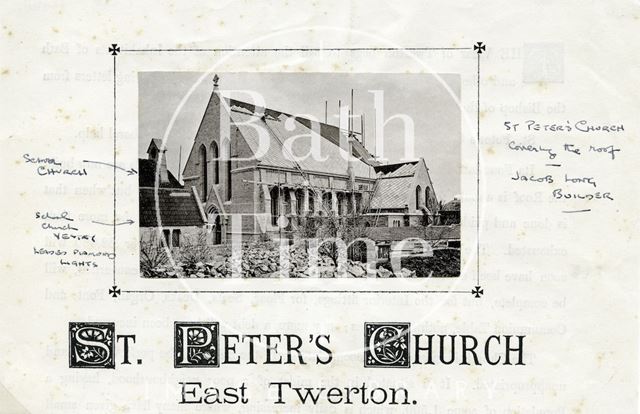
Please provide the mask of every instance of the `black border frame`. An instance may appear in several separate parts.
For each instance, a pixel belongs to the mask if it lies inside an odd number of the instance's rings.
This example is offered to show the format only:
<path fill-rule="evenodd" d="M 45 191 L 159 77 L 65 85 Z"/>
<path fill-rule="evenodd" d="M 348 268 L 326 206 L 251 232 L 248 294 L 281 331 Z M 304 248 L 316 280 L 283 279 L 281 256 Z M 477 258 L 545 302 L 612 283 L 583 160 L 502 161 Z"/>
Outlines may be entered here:
<path fill-rule="evenodd" d="M 210 322 L 176 321 L 174 322 L 173 353 L 173 362 L 174 368 L 178 369 L 185 368 L 220 368 L 220 354 L 219 350 L 220 346 L 220 335 L 219 322 Z M 215 364 L 199 365 L 181 365 L 177 363 L 177 351 L 178 325 L 185 326 L 192 326 L 211 325 L 215 326 L 216 332 L 215 331 L 216 339 L 216 351 L 215 349 L 216 362 Z M 184 337 L 182 341 L 186 340 Z"/>
<path fill-rule="evenodd" d="M 290 294 L 294 293 L 305 294 L 330 294 L 341 293 L 362 294 L 366 293 L 381 294 L 410 294 L 454 293 L 469 294 L 478 299 L 483 296 L 484 290 L 481 284 L 480 269 L 480 146 L 480 82 L 481 54 L 486 51 L 486 45 L 482 42 L 477 42 L 471 47 L 358 47 L 353 48 L 341 47 L 319 48 L 168 48 L 130 49 L 122 48 L 116 43 L 110 45 L 107 50 L 113 57 L 113 224 L 112 228 L 113 246 L 112 286 L 109 290 L 109 295 L 116 299 L 121 293 L 142 294 L 151 294 L 155 293 L 170 294 L 236 294 L 273 293 Z M 117 161 L 117 58 L 119 53 L 193 53 L 204 52 L 213 53 L 236 52 L 269 53 L 287 52 L 346 51 L 384 52 L 407 51 L 445 51 L 443 50 L 471 51 L 477 54 L 477 76 L 476 80 L 477 92 L 477 131 L 476 210 L 476 284 L 472 289 L 466 290 L 331 290 L 200 290 L 134 290 L 120 289 L 117 284 L 116 277 L 116 246 L 117 234 L 116 230 L 117 194 L 116 169 Z"/>
<path fill-rule="evenodd" d="M 371 368 L 375 369 L 379 368 L 384 369 L 391 369 L 395 368 L 400 369 L 406 369 L 411 368 L 411 357 L 410 353 L 411 333 L 411 322 L 364 322 L 363 326 L 364 350 L 364 368 Z M 407 334 L 407 366 L 382 365 L 369 365 L 367 362 L 367 353 L 372 353 L 368 345 L 367 336 L 367 325 L 379 325 L 383 326 L 396 325 L 407 325 L 405 332 L 403 334 Z"/>
<path fill-rule="evenodd" d="M 72 322 L 74 321 L 68 323 L 68 330 L 69 352 L 69 369 L 115 369 L 116 362 L 115 361 L 115 347 L 117 340 L 114 322 Z M 71 342 L 72 340 L 71 334 L 71 330 L 73 325 L 85 325 L 82 327 L 89 327 L 93 325 L 105 325 L 111 329 L 113 334 L 112 343 L 109 347 L 110 348 L 112 364 L 108 365 L 72 365 L 72 353 L 74 349 Z"/>

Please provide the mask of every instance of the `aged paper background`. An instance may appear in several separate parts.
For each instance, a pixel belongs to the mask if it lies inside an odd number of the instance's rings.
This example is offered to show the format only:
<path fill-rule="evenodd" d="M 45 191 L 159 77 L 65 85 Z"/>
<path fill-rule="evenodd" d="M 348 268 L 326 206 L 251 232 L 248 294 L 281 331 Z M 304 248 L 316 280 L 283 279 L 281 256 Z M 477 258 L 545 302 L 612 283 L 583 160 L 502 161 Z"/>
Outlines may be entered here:
<path fill-rule="evenodd" d="M 2 272 L 0 381 L 2 385 L 0 412 L 201 412 L 215 407 L 179 407 L 177 381 L 198 379 L 226 386 L 245 382 L 251 390 L 251 412 L 271 412 L 266 383 L 287 379 L 303 385 L 372 383 L 407 387 L 420 404 L 406 409 L 414 412 L 637 413 L 638 357 L 638 301 L 637 180 L 640 56 L 635 42 L 639 36 L 640 6 L 636 0 L 589 3 L 575 1 L 397 2 L 162 2 L 49 2 L 27 1 L 2 4 L 0 83 L 2 92 L 2 251 L 0 261 Z M 34 212 L 70 210 L 84 221 L 111 219 L 112 171 L 95 169 L 84 182 L 37 176 L 22 154 L 60 158 L 80 166 L 83 159 L 109 158 L 112 151 L 112 58 L 106 51 L 112 42 L 128 48 L 341 47 L 470 47 L 480 40 L 488 47 L 482 59 L 481 234 L 480 263 L 483 274 L 484 297 L 436 295 L 294 295 L 122 296 L 115 300 L 105 294 L 111 283 L 109 266 L 92 272 L 47 267 L 32 249 L 45 243 Z M 215 64 L 221 72 L 263 71 L 348 72 L 420 72 L 459 73 L 466 60 L 453 57 L 429 60 L 430 70 L 405 53 L 305 53 L 245 53 L 220 63 L 217 54 L 143 55 L 121 59 L 118 160 L 134 166 L 137 158 L 137 71 L 206 71 Z M 244 332 L 329 332 L 337 355 L 330 366 L 241 366 L 208 372 L 185 372 L 174 369 L 171 358 L 173 320 L 218 320 L 226 329 Z M 526 335 L 526 366 L 416 366 L 408 370 L 375 370 L 362 368 L 361 339 L 363 321 L 410 321 L 415 332 Z M 593 202 L 587 214 L 564 214 L 560 211 L 585 207 L 576 201 L 551 201 L 547 187 L 525 186 L 510 179 L 517 168 L 544 176 L 543 159 L 508 150 L 504 121 L 521 122 L 532 119 L 545 124 L 582 120 L 603 124 L 624 124 L 624 133 L 574 135 L 539 133 L 525 137 L 541 145 L 616 145 L 616 159 L 562 159 L 573 173 L 598 177 L 598 189 L 614 193 L 614 202 Z M 68 321 L 115 321 L 119 333 L 137 333 L 136 351 L 145 363 L 108 370 L 72 370 L 68 368 Z M 463 128 L 462 151 L 463 238 L 466 287 L 475 279 L 475 131 L 473 122 Z M 137 273 L 138 235 L 134 226 L 118 229 L 119 281 L 130 286 L 144 286 Z M 119 218 L 137 217 L 136 181 L 119 176 Z M 474 119 L 474 55 L 469 54 L 462 91 L 464 110 Z M 285 407 L 281 410 L 353 411 L 348 406 Z M 111 229 L 95 227 L 109 248 Z M 247 406 L 224 406 L 230 412 L 245 412 Z"/>

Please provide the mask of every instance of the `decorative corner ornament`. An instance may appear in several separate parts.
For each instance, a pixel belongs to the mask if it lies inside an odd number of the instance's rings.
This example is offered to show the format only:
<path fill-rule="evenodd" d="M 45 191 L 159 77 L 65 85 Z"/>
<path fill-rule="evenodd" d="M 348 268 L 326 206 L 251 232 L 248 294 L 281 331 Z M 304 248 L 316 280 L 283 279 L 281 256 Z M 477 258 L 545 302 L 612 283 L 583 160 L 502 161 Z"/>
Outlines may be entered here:
<path fill-rule="evenodd" d="M 109 293 L 113 298 L 117 298 L 121 293 L 121 291 L 115 284 L 110 290 L 109 288 Z"/>
<path fill-rule="evenodd" d="M 476 298 L 480 298 L 484 293 L 483 288 L 480 286 L 475 286 L 474 289 L 473 288 L 471 292 L 475 297 Z"/>

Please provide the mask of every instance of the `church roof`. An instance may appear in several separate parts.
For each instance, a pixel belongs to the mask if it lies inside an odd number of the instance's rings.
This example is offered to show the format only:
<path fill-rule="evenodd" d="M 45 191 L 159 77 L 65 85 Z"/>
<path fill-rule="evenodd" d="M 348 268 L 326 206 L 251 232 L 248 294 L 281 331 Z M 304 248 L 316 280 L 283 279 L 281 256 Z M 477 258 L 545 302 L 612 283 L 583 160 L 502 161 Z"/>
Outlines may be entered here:
<path fill-rule="evenodd" d="M 338 128 L 318 123 L 313 127 L 319 129 L 319 135 L 326 139 L 320 139 L 317 143 L 323 161 L 307 155 L 312 148 L 311 123 L 308 119 L 292 117 L 283 113 L 268 109 L 257 111 L 247 108 L 247 104 L 239 104 L 238 101 L 231 100 L 231 118 L 245 139 L 251 149 L 258 157 L 260 165 L 264 165 L 282 168 L 296 168 L 294 157 L 304 171 L 320 172 L 339 175 L 347 175 L 347 152 L 339 146 L 340 136 Z M 269 147 L 265 155 L 258 155 L 260 138 L 256 124 L 262 126 L 269 136 Z M 354 172 L 356 177 L 370 177 L 371 167 L 361 160 L 357 158 L 354 162 Z M 283 145 L 286 141 L 290 143 L 290 151 Z M 264 116 L 260 116 L 260 112 L 264 112 Z M 290 139 L 296 136 L 302 136 L 298 138 Z"/>
<path fill-rule="evenodd" d="M 401 209 L 408 205 L 412 194 L 414 190 L 412 185 L 419 161 L 411 161 L 411 162 L 381 165 L 373 168 L 377 174 L 378 182 L 370 204 L 370 209 Z"/>
<path fill-rule="evenodd" d="M 388 179 L 381 179 L 378 183 L 370 205 L 370 209 L 400 209 L 408 205 L 412 189 L 413 189 L 412 184 L 414 180 L 413 176 L 406 176 Z"/>
<path fill-rule="evenodd" d="M 147 153 L 149 153 L 154 146 L 157 150 L 160 150 L 162 147 L 162 140 L 160 139 L 155 138 L 151 140 L 147 150 Z"/>
<path fill-rule="evenodd" d="M 138 171 L 139 187 L 154 187 L 156 184 L 156 162 L 152 160 L 146 159 L 138 159 Z M 160 187 L 175 188 L 184 188 L 173 175 L 169 170 L 168 175 L 169 182 L 160 184 Z"/>
<path fill-rule="evenodd" d="M 259 108 L 252 104 L 234 99 L 228 99 L 229 105 L 237 109 L 245 111 L 252 114 L 263 113 L 272 118 L 278 118 L 283 115 L 287 118 L 293 115 L 269 108 Z M 319 135 L 336 145 L 340 147 L 340 129 L 336 126 L 320 122 L 316 122 L 314 128 L 319 128 Z M 352 154 L 370 165 L 378 165 L 379 163 L 375 158 L 364 146 L 358 139 L 352 141 Z M 312 121 L 303 117 L 295 117 L 296 121 L 304 125 L 307 129 L 311 129 Z"/>
<path fill-rule="evenodd" d="M 414 175 L 416 171 L 419 160 L 415 160 L 417 161 L 413 161 L 402 163 L 398 163 L 381 165 L 374 167 L 375 171 L 382 177 L 386 178 L 397 177 L 409 175 Z"/>
<path fill-rule="evenodd" d="M 160 215 L 160 223 L 158 223 L 155 190 L 154 188 L 140 188 L 139 193 L 139 219 L 140 227 L 174 227 L 197 226 L 203 226 L 205 223 L 202 217 L 198 203 L 193 192 L 185 189 L 161 188 L 158 189 L 158 203 Z"/>

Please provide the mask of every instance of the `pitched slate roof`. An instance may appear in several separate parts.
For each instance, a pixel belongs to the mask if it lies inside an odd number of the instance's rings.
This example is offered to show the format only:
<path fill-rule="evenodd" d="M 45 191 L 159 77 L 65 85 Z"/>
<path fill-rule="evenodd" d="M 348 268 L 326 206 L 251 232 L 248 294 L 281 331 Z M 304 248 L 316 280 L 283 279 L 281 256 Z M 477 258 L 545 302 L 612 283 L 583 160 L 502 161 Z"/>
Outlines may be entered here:
<path fill-rule="evenodd" d="M 138 159 L 138 167 L 139 187 L 154 187 L 156 183 L 156 162 L 152 160 L 146 159 Z M 169 183 L 161 183 L 159 187 L 176 188 L 184 188 L 173 175 L 169 170 L 168 173 Z"/>
<path fill-rule="evenodd" d="M 155 188 L 140 188 L 139 193 L 139 217 L 140 227 L 161 227 L 203 226 L 205 223 L 202 217 L 198 203 L 193 192 L 185 189 L 161 188 L 158 189 L 158 202 L 160 213 L 160 223 L 157 222 Z"/>
<path fill-rule="evenodd" d="M 375 171 L 380 174 L 381 177 L 389 178 L 394 177 L 398 177 L 408 175 L 413 175 L 416 171 L 419 161 L 415 160 L 417 161 L 413 161 L 402 163 L 398 163 L 381 165 L 374 167 Z"/>
<path fill-rule="evenodd" d="M 326 139 L 320 139 L 317 143 L 322 159 L 327 158 L 326 162 L 318 160 L 311 156 L 306 156 L 312 147 L 311 126 L 310 121 L 297 118 L 290 118 L 288 115 L 271 110 L 264 110 L 265 117 L 261 117 L 243 106 L 235 105 L 232 100 L 230 116 L 242 134 L 254 154 L 258 153 L 260 146 L 260 138 L 256 124 L 260 126 L 268 133 L 269 141 L 269 147 L 266 154 L 258 156 L 261 165 L 265 165 L 283 168 L 296 168 L 293 156 L 300 158 L 296 161 L 304 171 L 322 172 L 339 175 L 347 175 L 347 152 L 334 142 L 334 138 L 339 141 L 339 136 L 330 139 L 322 135 Z M 369 177 L 371 167 L 358 158 L 354 162 L 354 172 L 357 177 Z M 292 137 L 302 135 L 302 136 L 291 141 L 291 154 L 286 150 L 283 144 Z M 320 124 L 320 135 L 324 132 Z M 326 133 L 329 129 L 326 125 L 324 129 Z"/>
<path fill-rule="evenodd" d="M 370 205 L 370 209 L 400 209 L 409 204 L 413 189 L 412 185 L 419 161 L 412 161 L 410 162 L 377 166 L 373 168 L 377 172 L 378 183 Z"/>
<path fill-rule="evenodd" d="M 405 205 L 408 205 L 412 190 L 413 176 L 402 177 L 387 179 L 380 179 L 378 183 L 370 204 L 370 209 L 397 209 L 404 208 Z"/>
<path fill-rule="evenodd" d="M 273 118 L 279 118 L 282 114 L 286 117 L 291 117 L 292 115 L 287 113 L 269 108 L 258 108 L 254 105 L 249 103 L 233 99 L 228 99 L 229 105 L 238 109 L 243 109 L 249 113 L 263 113 Z M 336 145 L 340 147 L 340 129 L 336 126 L 320 122 L 316 122 L 316 127 L 319 127 L 321 136 Z M 354 139 L 352 147 L 352 153 L 356 156 L 370 165 L 378 165 L 379 163 L 368 151 L 360 141 Z M 295 117 L 297 121 L 310 130 L 312 121 L 306 118 L 300 117 Z"/>
<path fill-rule="evenodd" d="M 424 227 L 418 226 L 396 227 L 371 227 L 367 229 L 367 236 L 375 241 L 398 241 L 410 238 L 420 238 L 424 240 L 439 240 L 460 239 L 460 225 L 452 225 L 450 226 L 432 226 Z"/>

